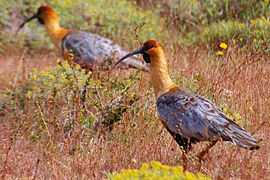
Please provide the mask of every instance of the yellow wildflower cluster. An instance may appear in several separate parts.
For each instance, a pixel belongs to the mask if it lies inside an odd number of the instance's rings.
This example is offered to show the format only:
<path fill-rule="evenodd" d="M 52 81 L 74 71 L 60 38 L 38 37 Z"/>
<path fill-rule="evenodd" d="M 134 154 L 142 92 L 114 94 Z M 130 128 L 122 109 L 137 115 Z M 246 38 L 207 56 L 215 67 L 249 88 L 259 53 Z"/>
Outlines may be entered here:
<path fill-rule="evenodd" d="M 226 50 L 228 46 L 227 45 L 226 43 L 221 43 L 219 46 L 221 49 Z M 224 53 L 223 51 L 219 51 L 218 50 L 217 55 L 221 56 L 225 54 Z"/>
<path fill-rule="evenodd" d="M 221 48 L 225 50 L 227 49 L 227 44 L 226 43 L 222 43 L 218 46 Z"/>
<path fill-rule="evenodd" d="M 226 107 L 222 109 L 224 113 L 225 113 L 227 117 L 231 119 L 236 119 L 234 120 L 239 121 L 241 118 L 240 114 L 235 112 L 231 113 L 233 114 L 229 113 L 228 108 L 227 109 Z"/>
<path fill-rule="evenodd" d="M 121 173 L 113 176 L 108 179 L 115 180 L 124 180 L 126 179 L 141 180 L 156 179 L 154 180 L 165 179 L 177 179 L 196 180 L 209 180 L 210 178 L 205 177 L 202 173 L 194 174 L 190 172 L 183 172 L 183 168 L 181 166 L 171 167 L 164 165 L 163 165 L 159 162 L 154 161 L 149 164 L 145 163 L 144 163 L 140 169 L 133 169 L 121 170 Z"/>
<path fill-rule="evenodd" d="M 222 51 L 218 51 L 217 54 L 221 56 L 223 55 L 223 52 Z"/>

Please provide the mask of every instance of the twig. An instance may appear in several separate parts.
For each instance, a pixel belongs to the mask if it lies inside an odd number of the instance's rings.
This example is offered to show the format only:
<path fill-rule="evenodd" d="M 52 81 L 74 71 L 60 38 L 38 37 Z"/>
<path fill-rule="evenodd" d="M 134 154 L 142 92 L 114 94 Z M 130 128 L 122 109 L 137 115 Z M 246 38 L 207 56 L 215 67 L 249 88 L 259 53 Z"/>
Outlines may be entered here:
<path fill-rule="evenodd" d="M 45 127 L 47 134 L 49 138 L 49 142 L 53 151 L 54 151 L 54 145 L 52 141 L 52 136 L 49 130 L 47 125 L 49 124 L 45 121 L 44 114 L 42 112 L 38 101 L 36 101 L 36 104 L 38 108 L 38 110 L 40 114 L 43 124 Z M 53 157 L 52 155 L 53 161 L 53 170 L 55 174 L 55 178 L 58 179 L 58 173 L 57 171 L 55 162 L 57 162 L 54 155 Z"/>
<path fill-rule="evenodd" d="M 22 54 L 20 61 L 19 59 L 20 63 L 16 71 L 16 75 L 13 83 L 12 92 L 16 93 L 15 92 L 17 83 L 19 75 L 20 70 L 23 63 L 24 56 L 25 52 L 25 49 Z"/>
<path fill-rule="evenodd" d="M 3 171 L 2 178 L 4 180 L 5 179 L 6 171 L 7 164 L 10 150 L 11 150 L 12 142 L 11 143 L 10 141 L 12 141 L 12 139 L 11 137 L 9 142 L 10 142 L 10 143 L 8 146 L 6 154 L 6 157 L 4 161 Z"/>
<path fill-rule="evenodd" d="M 95 85 L 95 90 L 97 94 L 98 98 L 99 101 L 103 109 L 104 107 L 104 106 L 100 97 L 97 87 Z"/>
<path fill-rule="evenodd" d="M 109 104 L 109 105 L 104 113 L 101 110 L 102 117 L 98 120 L 96 120 L 93 124 L 94 129 L 100 124 L 103 119 L 105 119 L 105 115 L 108 114 L 109 111 L 114 107 L 116 107 L 120 105 L 118 104 L 121 100 L 122 96 L 117 96 L 116 98 L 111 100 Z M 126 86 L 123 90 L 118 93 L 121 94 L 125 91 L 126 91 L 126 89 L 130 87 L 128 86 L 130 85 Z M 121 105 L 120 106 L 121 108 Z"/>
<path fill-rule="evenodd" d="M 266 121 L 263 122 L 250 134 L 253 135 L 260 129 L 261 129 L 266 122 Z"/>
<path fill-rule="evenodd" d="M 37 171 L 38 171 L 38 167 L 40 160 L 38 157 L 36 164 L 36 168 L 35 173 L 33 179 L 32 177 L 33 180 L 36 179 Z"/>
<path fill-rule="evenodd" d="M 135 38 L 138 42 L 139 40 L 140 45 L 142 45 L 143 44 L 141 40 L 139 38 L 138 32 L 139 28 L 141 28 L 146 24 L 144 21 L 143 23 L 135 27 L 134 31 L 135 33 Z"/>
<path fill-rule="evenodd" d="M 67 103 L 68 113 L 68 117 L 70 125 L 72 121 L 71 117 L 72 115 L 71 114 L 71 110 L 69 101 L 68 96 L 68 91 L 67 91 L 63 94 L 65 94 L 65 98 Z M 65 122 L 65 124 L 66 124 L 66 123 Z"/>

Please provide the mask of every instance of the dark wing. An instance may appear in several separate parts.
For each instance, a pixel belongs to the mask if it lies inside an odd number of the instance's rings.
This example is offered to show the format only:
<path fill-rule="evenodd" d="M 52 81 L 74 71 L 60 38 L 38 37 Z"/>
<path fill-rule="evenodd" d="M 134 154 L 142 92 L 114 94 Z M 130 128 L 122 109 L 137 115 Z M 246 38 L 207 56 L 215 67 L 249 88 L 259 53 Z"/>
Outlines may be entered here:
<path fill-rule="evenodd" d="M 168 92 L 158 98 L 157 103 L 157 108 L 164 125 L 171 131 L 175 133 L 179 134 L 188 139 L 193 138 L 197 140 L 204 140 L 221 139 L 227 141 L 231 141 L 235 144 L 242 147 L 247 148 L 254 149 L 258 147 L 257 142 L 249 133 L 244 130 L 238 125 L 225 116 L 213 103 L 202 97 L 192 93 L 179 88 L 174 88 Z"/>
<path fill-rule="evenodd" d="M 61 47 L 62 52 L 68 52 L 72 51 L 72 52 L 77 60 L 87 64 L 94 65 L 96 62 L 99 63 L 106 59 L 119 59 L 130 52 L 123 50 L 122 49 L 119 45 L 108 39 L 95 34 L 89 33 L 91 32 L 77 31 L 70 31 L 64 38 L 62 42 Z M 138 56 L 134 56 L 127 59 L 126 63 L 137 68 L 146 69 L 146 71 L 149 67 L 138 60 Z"/>

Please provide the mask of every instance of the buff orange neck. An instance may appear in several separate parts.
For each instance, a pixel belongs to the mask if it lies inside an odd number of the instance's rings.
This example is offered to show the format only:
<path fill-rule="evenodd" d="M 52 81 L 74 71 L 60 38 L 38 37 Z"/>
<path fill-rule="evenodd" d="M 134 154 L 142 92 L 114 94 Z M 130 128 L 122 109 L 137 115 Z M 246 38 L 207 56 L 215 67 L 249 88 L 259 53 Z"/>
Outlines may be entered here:
<path fill-rule="evenodd" d="M 167 64 L 167 58 L 166 54 L 164 50 L 161 46 L 158 47 L 149 52 L 150 58 L 151 59 L 150 68 L 151 79 L 155 94 L 156 98 L 156 99 L 167 92 L 171 89 L 178 86 L 175 84 L 174 84 L 169 76 Z"/>

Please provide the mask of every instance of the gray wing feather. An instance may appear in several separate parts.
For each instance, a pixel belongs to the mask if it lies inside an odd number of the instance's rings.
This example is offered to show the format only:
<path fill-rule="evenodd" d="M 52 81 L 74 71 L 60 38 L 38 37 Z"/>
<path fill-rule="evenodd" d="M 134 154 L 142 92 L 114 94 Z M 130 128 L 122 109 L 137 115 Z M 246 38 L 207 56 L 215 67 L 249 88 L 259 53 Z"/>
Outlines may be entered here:
<path fill-rule="evenodd" d="M 235 144 L 242 147 L 247 148 L 256 148 L 257 141 L 247 132 L 238 125 L 225 116 L 215 105 L 208 100 L 200 96 L 184 90 L 177 87 L 177 90 L 171 93 L 167 93 L 159 97 L 157 101 L 157 108 L 161 118 L 164 124 L 172 131 L 181 135 L 186 138 L 195 138 L 198 140 L 210 140 L 215 138 L 219 139 L 221 138 L 226 141 L 231 141 Z"/>
<path fill-rule="evenodd" d="M 119 45 L 108 39 L 100 36 L 96 34 L 93 34 L 89 32 L 79 31 L 72 31 L 66 35 L 62 42 L 62 52 L 70 52 L 71 49 L 73 51 L 72 52 L 77 59 L 83 61 L 83 62 L 88 64 L 93 65 L 97 62 L 98 63 L 102 62 L 105 59 L 110 58 L 119 59 L 123 56 L 129 53 L 128 51 L 122 49 Z M 131 57 L 125 61 L 126 64 L 139 68 L 147 70 L 149 70 L 149 69 L 147 65 L 142 63 L 138 58 L 138 56 L 133 56 L 135 57 Z"/>

